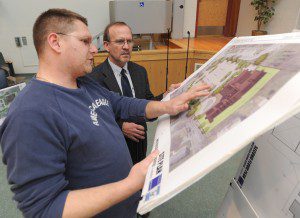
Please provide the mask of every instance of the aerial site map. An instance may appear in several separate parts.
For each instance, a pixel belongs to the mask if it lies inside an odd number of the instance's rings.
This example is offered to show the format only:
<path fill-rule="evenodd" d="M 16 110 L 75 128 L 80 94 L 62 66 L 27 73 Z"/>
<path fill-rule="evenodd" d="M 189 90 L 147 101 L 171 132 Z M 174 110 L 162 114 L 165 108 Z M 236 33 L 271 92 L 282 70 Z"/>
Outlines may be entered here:
<path fill-rule="evenodd" d="M 0 90 L 0 125 L 2 124 L 5 118 L 8 111 L 8 109 L 11 103 L 18 93 L 25 87 L 25 83 L 21 83 L 21 84 L 16 85 L 6 88 Z"/>
<path fill-rule="evenodd" d="M 220 51 L 204 64 L 182 83 L 180 87 L 168 95 L 164 100 L 171 99 L 199 84 L 210 84 L 211 88 L 209 95 L 189 102 L 189 110 L 172 117 L 166 115 L 160 116 L 154 140 L 153 149 L 159 149 L 159 155 L 149 167 L 138 210 L 142 214 L 147 212 L 171 198 L 207 174 L 227 160 L 258 137 L 296 114 L 300 112 L 300 33 L 288 33 L 288 34 L 248 37 L 239 37 L 232 40 Z"/>
<path fill-rule="evenodd" d="M 206 83 L 212 85 L 212 90 L 210 96 L 190 103 L 190 110 L 176 117 L 170 119 L 171 125 L 171 137 L 170 170 L 174 168 L 206 146 L 233 126 L 245 119 L 259 108 L 288 80 L 297 73 L 299 66 L 300 44 L 266 44 L 262 45 L 258 44 L 250 47 L 246 45 L 234 45 L 225 50 L 216 60 L 197 74 L 181 89 L 171 95 L 172 98 L 185 91 L 197 84 L 202 83 Z M 278 73 L 282 71 L 287 73 Z"/>

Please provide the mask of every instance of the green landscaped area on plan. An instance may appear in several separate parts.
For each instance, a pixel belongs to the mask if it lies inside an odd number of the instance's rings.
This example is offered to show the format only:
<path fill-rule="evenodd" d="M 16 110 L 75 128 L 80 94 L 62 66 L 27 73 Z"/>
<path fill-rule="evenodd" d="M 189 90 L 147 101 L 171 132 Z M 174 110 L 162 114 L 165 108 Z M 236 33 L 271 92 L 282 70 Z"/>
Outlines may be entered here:
<path fill-rule="evenodd" d="M 215 117 L 212 123 L 209 122 L 205 117 L 206 116 L 202 116 L 201 119 L 198 119 L 199 124 L 199 128 L 201 128 L 202 132 L 207 133 L 209 132 L 222 122 L 224 120 L 234 113 L 237 110 L 244 105 L 250 100 L 254 97 L 254 95 L 258 93 L 267 83 L 271 78 L 279 72 L 279 70 L 277 69 L 265 67 L 260 66 L 255 69 L 258 71 L 264 71 L 266 74 L 250 89 L 236 102 L 232 105 L 227 108 L 221 113 Z"/>

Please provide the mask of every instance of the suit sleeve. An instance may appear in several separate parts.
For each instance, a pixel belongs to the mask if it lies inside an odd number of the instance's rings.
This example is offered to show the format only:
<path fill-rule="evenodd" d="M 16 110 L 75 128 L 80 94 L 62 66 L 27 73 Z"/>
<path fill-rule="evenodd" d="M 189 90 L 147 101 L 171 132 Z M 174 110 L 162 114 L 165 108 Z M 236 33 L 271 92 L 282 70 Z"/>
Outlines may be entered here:
<path fill-rule="evenodd" d="M 125 122 L 127 122 L 121 119 L 117 119 L 116 121 L 121 130 L 122 130 L 123 123 Z"/>
<path fill-rule="evenodd" d="M 18 203 L 18 207 L 22 212 L 25 217 L 61 217 L 67 196 L 69 191 L 65 189 L 68 183 L 65 178 L 65 165 L 67 161 L 67 152 L 65 146 L 65 137 L 62 135 L 67 129 L 65 125 L 57 125 L 58 119 L 51 115 L 51 111 L 44 109 L 40 111 L 24 111 L 14 116 L 9 117 L 5 120 L 1 129 L 1 144 L 3 155 L 3 161 L 7 166 L 7 175 L 9 183 L 14 194 L 14 198 Z"/>
<path fill-rule="evenodd" d="M 144 73 L 145 77 L 146 90 L 144 91 L 146 91 L 145 94 L 147 100 L 153 100 L 158 101 L 162 100 L 163 96 L 163 94 L 157 95 L 159 96 L 154 96 L 150 89 L 150 86 L 148 78 L 147 72 L 145 68 L 143 68 Z"/>

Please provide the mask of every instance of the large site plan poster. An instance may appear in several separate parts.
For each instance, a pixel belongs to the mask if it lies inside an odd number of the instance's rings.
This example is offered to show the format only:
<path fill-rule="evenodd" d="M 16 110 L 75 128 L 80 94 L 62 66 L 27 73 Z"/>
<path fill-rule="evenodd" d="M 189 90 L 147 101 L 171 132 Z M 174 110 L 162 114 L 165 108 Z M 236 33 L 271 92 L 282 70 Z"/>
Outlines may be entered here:
<path fill-rule="evenodd" d="M 209 96 L 191 101 L 189 110 L 174 117 L 164 116 L 160 117 L 154 141 L 153 149 L 159 149 L 159 155 L 149 168 L 142 194 L 143 196 L 137 211 L 142 214 L 149 211 L 167 200 L 201 178 L 228 159 L 257 137 L 300 111 L 300 32 L 268 36 L 235 38 L 205 64 L 182 83 L 181 87 L 169 94 L 166 99 L 173 98 L 194 86 L 203 83 L 211 84 L 212 88 Z"/>

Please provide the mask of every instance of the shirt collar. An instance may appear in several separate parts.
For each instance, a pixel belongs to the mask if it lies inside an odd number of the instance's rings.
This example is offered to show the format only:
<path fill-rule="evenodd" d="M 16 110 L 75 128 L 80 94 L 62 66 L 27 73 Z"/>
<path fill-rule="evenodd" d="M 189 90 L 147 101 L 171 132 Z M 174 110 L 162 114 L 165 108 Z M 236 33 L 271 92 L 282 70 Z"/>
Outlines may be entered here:
<path fill-rule="evenodd" d="M 128 65 L 126 61 L 126 63 L 123 68 L 122 68 L 110 61 L 109 57 L 108 60 L 108 61 L 114 73 L 116 73 L 120 74 L 122 69 L 125 69 L 127 74 L 128 71 Z"/>

